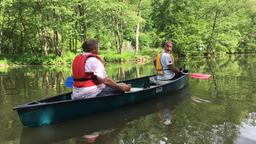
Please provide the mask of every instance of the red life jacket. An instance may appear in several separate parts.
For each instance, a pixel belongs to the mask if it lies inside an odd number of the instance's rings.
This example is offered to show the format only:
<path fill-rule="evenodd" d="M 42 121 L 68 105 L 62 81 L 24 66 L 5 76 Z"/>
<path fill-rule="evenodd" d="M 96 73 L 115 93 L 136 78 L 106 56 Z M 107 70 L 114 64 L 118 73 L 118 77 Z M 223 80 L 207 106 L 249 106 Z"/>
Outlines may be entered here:
<path fill-rule="evenodd" d="M 84 54 L 86 55 L 81 54 L 79 55 L 77 55 L 73 61 L 72 66 L 72 74 L 74 81 L 73 86 L 78 88 L 85 87 L 87 87 L 94 86 L 102 83 L 97 79 L 96 75 L 93 74 L 93 72 L 85 72 L 85 66 L 87 59 L 91 57 L 95 57 L 101 61 L 101 59 L 98 55 L 94 54 Z"/>

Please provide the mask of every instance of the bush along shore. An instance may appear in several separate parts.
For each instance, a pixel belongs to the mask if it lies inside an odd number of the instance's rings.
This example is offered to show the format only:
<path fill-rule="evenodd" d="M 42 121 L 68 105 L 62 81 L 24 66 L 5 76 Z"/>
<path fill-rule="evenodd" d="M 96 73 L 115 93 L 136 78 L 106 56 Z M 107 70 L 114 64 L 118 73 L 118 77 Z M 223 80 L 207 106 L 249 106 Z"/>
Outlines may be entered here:
<path fill-rule="evenodd" d="M 19 55 L 0 55 L 0 67 L 8 67 L 28 65 L 34 65 L 55 66 L 63 66 L 71 65 L 72 62 L 74 58 L 78 53 L 73 53 L 69 52 L 62 56 L 50 55 L 46 56 L 40 55 L 25 54 Z M 156 49 L 156 48 L 154 49 L 150 49 L 144 50 L 138 53 L 134 52 L 124 52 L 121 54 L 111 51 L 103 51 L 99 54 L 106 63 L 127 62 L 133 62 L 139 64 L 143 64 L 147 63 L 152 62 L 154 58 L 157 54 L 163 50 L 160 48 Z M 195 57 L 209 57 L 207 58 L 213 57 L 211 58 L 218 57 L 224 57 L 228 55 L 246 55 L 251 54 L 255 55 L 256 53 L 254 52 L 237 52 L 233 53 L 219 52 L 212 55 L 198 51 L 194 51 L 187 55 L 182 55 L 178 56 L 178 54 L 174 52 L 174 56 L 177 60 L 177 58 L 182 58 L 189 59 Z"/>
<path fill-rule="evenodd" d="M 0 66 L 3 67 L 13 66 L 28 65 L 51 65 L 55 66 L 66 65 L 70 65 L 77 54 L 69 52 L 62 56 L 50 55 L 46 56 L 29 54 L 15 55 L 1 55 L 0 58 Z M 130 61 L 138 63 L 146 63 L 152 61 L 152 58 L 157 54 L 160 49 L 151 49 L 147 51 L 143 51 L 139 53 L 133 52 L 124 52 L 121 54 L 115 52 L 107 51 L 101 51 L 100 55 L 106 63 L 107 62 L 126 62 Z"/>
<path fill-rule="evenodd" d="M 256 0 L 186 0 L 181 0 L 177 1 L 173 0 L 149 0 L 121 1 L 111 0 L 97 1 L 93 0 L 63 1 L 7 0 L 0 0 L 0 55 L 1 65 L 58 65 L 69 64 L 75 55 L 81 52 L 81 45 L 85 39 L 94 38 L 99 41 L 101 55 L 107 62 L 120 61 L 144 61 L 145 58 L 150 60 L 156 49 L 160 47 L 167 40 L 172 40 L 174 47 L 174 52 L 180 57 L 195 55 L 200 55 L 211 57 L 219 53 L 241 53 L 256 52 Z"/>

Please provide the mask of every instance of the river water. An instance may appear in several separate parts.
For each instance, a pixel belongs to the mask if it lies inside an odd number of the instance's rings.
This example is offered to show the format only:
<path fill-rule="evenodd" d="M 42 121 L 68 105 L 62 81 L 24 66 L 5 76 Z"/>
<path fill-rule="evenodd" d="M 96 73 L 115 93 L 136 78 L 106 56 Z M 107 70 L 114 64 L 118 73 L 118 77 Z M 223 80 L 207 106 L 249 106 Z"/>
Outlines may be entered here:
<path fill-rule="evenodd" d="M 40 128 L 24 128 L 20 122 L 17 113 L 11 109 L 17 105 L 34 100 L 44 98 L 66 92 L 72 90 L 64 87 L 64 81 L 70 74 L 69 68 L 54 68 L 30 66 L 31 67 L 0 68 L 0 143 L 19 143 L 23 144 L 36 143 L 53 143 L 78 144 L 82 143 L 113 144 L 122 144 L 139 143 L 152 144 L 183 143 L 195 144 L 204 143 L 216 143 L 221 144 L 228 143 L 256 143 L 256 59 L 255 55 L 234 55 L 221 58 L 207 59 L 200 57 L 187 60 L 180 60 L 177 65 L 185 65 L 191 72 L 211 74 L 212 76 L 209 80 L 189 79 L 189 85 L 181 90 L 164 97 L 149 100 L 144 102 L 97 114 L 84 118 Z M 107 64 L 106 67 L 109 77 L 118 80 L 130 79 L 156 73 L 155 72 L 152 64 L 138 64 L 125 63 L 121 64 Z"/>

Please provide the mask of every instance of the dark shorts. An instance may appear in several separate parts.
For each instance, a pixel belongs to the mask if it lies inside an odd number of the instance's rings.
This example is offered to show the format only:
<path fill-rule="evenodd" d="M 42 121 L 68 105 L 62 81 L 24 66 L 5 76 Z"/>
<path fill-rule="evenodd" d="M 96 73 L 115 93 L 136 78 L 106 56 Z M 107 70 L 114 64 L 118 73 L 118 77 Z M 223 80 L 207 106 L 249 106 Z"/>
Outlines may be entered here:
<path fill-rule="evenodd" d="M 178 72 L 180 73 L 176 73 L 174 77 L 171 79 L 169 80 L 174 80 L 184 75 L 182 72 Z"/>
<path fill-rule="evenodd" d="M 102 92 L 98 94 L 97 97 L 108 96 L 122 94 L 125 92 L 121 91 L 120 91 L 112 88 L 108 86 L 107 86 L 101 91 Z"/>

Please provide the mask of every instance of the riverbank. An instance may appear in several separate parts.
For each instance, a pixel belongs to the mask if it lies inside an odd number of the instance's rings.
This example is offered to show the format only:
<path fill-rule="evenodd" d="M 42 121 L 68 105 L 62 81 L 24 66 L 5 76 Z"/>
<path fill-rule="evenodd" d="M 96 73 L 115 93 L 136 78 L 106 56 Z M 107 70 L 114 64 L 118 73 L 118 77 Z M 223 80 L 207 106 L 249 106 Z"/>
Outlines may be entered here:
<path fill-rule="evenodd" d="M 3 67 L 13 66 L 26 65 L 52 65 L 57 66 L 70 65 L 73 59 L 73 58 L 78 54 L 70 52 L 66 52 L 63 56 L 48 55 L 49 56 L 35 55 L 30 54 L 14 55 L 1 55 L 0 58 L 0 66 Z M 104 60 L 106 62 L 127 62 L 146 63 L 152 60 L 152 57 L 160 50 L 158 49 L 147 49 L 138 53 L 132 52 L 125 52 L 121 54 L 111 51 L 103 51 L 99 54 Z"/>

